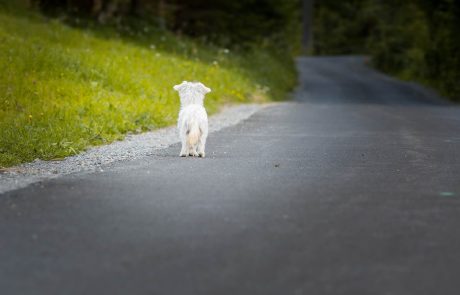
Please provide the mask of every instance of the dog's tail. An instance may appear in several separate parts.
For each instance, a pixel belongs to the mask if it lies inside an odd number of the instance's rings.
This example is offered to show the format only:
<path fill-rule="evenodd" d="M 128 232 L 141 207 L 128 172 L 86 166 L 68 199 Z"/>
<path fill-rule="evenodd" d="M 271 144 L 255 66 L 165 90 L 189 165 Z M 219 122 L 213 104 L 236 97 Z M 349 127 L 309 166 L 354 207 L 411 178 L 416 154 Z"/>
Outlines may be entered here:
<path fill-rule="evenodd" d="M 198 142 L 201 136 L 201 130 L 200 130 L 198 122 L 195 120 L 191 120 L 188 125 L 187 132 L 187 142 L 189 146 L 195 146 Z"/>

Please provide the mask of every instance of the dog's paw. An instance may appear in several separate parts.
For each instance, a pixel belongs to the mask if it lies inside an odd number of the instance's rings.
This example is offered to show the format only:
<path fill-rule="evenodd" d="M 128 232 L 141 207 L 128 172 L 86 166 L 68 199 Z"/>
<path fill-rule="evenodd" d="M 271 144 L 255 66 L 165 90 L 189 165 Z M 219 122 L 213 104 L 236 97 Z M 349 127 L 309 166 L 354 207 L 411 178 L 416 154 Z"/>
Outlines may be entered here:
<path fill-rule="evenodd" d="M 199 156 L 198 153 L 194 152 L 190 153 L 189 152 L 189 156 L 194 157 L 198 157 Z"/>
<path fill-rule="evenodd" d="M 184 153 L 180 153 L 179 157 L 180 156 L 181 157 L 185 157 L 188 155 Z"/>
<path fill-rule="evenodd" d="M 198 156 L 204 158 L 205 157 L 205 153 L 203 152 L 202 152 L 198 154 Z"/>

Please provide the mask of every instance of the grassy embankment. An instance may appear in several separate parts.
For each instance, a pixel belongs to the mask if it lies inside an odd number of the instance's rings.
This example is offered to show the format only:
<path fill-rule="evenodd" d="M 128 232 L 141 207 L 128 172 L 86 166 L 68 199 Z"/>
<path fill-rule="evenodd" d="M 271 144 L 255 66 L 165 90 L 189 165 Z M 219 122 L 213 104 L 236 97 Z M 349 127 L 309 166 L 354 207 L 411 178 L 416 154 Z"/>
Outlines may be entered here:
<path fill-rule="evenodd" d="M 287 91 L 295 84 L 295 73 L 291 61 L 278 58 L 264 50 L 237 52 L 211 46 L 198 41 L 176 36 L 171 33 L 139 21 L 123 26 L 103 26 L 95 24 L 77 27 L 71 27 L 58 20 L 47 18 L 36 12 L 11 10 L 0 6 L 0 167 L 6 167 L 37 159 L 57 159 L 77 153 L 90 146 L 103 144 L 122 139 L 127 132 L 140 132 L 174 124 L 179 107 L 179 99 L 171 87 L 183 80 L 199 80 L 213 89 L 204 102 L 210 114 L 226 103 L 260 102 L 284 98 Z"/>

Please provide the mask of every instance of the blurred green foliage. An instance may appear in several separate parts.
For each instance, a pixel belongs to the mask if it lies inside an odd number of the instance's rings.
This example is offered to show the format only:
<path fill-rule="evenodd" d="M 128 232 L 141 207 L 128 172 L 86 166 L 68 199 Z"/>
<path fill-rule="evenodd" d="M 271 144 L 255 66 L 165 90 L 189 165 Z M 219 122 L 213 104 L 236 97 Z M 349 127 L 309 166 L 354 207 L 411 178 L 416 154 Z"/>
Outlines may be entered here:
<path fill-rule="evenodd" d="M 368 54 L 372 56 L 373 64 L 379 69 L 407 80 L 415 80 L 436 88 L 441 94 L 460 102 L 460 1 L 450 0 L 410 0 L 406 1 L 390 0 L 386 1 L 372 0 L 354 0 L 340 1 L 325 0 L 316 2 L 315 24 L 314 28 L 315 38 L 314 54 Z"/>

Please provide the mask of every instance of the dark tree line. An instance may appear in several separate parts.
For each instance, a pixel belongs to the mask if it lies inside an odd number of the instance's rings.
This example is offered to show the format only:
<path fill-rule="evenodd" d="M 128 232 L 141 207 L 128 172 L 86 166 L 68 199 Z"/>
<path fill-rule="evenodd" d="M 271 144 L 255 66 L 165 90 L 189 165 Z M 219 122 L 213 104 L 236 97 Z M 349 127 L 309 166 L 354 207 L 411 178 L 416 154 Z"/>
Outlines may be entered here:
<path fill-rule="evenodd" d="M 314 24 L 315 40 L 314 51 L 319 54 L 351 54 L 362 53 L 371 55 L 376 66 L 381 69 L 407 79 L 419 80 L 437 88 L 443 94 L 460 101 L 460 1 L 456 0 L 355 0 L 336 1 L 332 0 L 316 1 L 315 26 Z"/>
<path fill-rule="evenodd" d="M 236 1 L 220 0 L 31 0 L 46 13 L 52 13 L 63 12 L 84 15 L 95 18 L 101 22 L 106 22 L 116 18 L 134 17 L 155 18 L 161 25 L 173 30 L 192 36 L 204 36 L 213 41 L 226 46 L 236 43 L 263 43 L 266 39 L 276 40 L 283 46 L 290 46 L 297 41 L 296 38 L 300 37 L 300 26 L 301 0 L 240 0 Z"/>
<path fill-rule="evenodd" d="M 120 16 L 135 15 L 141 15 L 145 10 L 145 13 L 150 13 L 158 8 L 165 1 L 159 0 L 32 0 L 34 4 L 47 13 L 55 13 L 60 12 L 71 13 L 89 16 L 97 17 L 104 14 L 112 16 L 116 15 Z"/>

